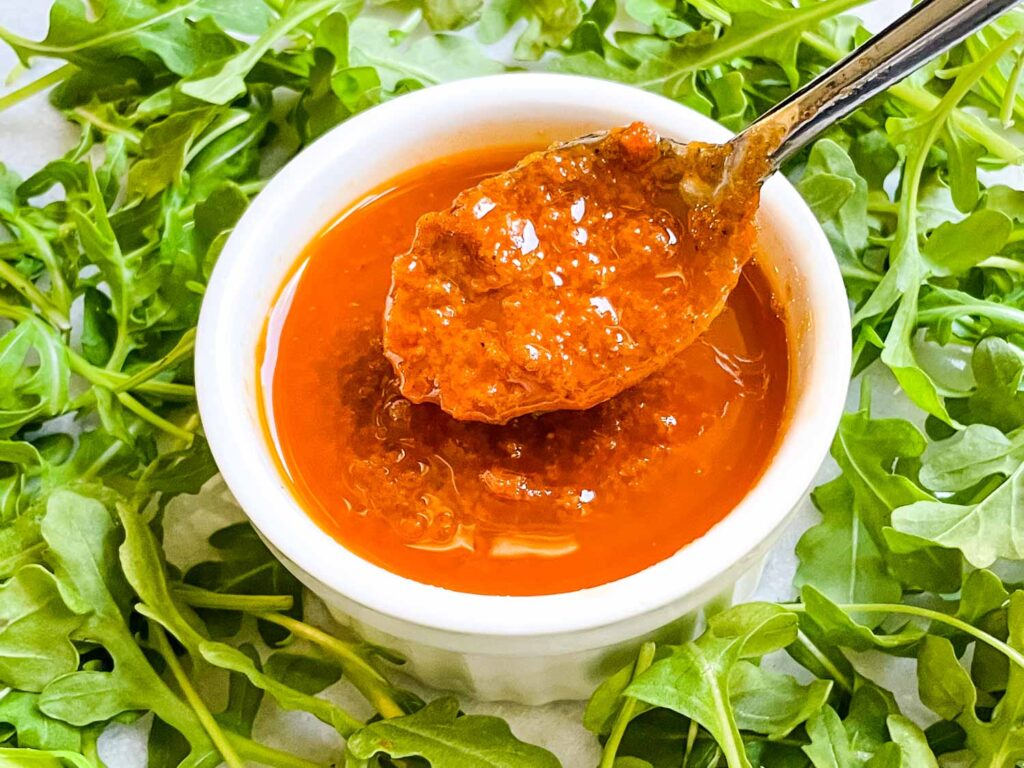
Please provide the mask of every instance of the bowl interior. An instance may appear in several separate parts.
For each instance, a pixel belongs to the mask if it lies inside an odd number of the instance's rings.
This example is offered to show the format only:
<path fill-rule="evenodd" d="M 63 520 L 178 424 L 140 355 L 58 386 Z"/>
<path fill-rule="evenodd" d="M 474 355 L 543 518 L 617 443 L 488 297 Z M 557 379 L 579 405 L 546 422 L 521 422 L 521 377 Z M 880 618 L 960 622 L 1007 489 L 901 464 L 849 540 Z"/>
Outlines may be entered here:
<path fill-rule="evenodd" d="M 673 556 L 641 572 L 612 583 L 572 593 L 534 597 L 502 597 L 461 594 L 411 581 L 359 559 L 318 528 L 298 505 L 281 476 L 261 424 L 257 366 L 267 314 L 305 245 L 348 205 L 408 168 L 458 152 L 512 144 L 553 142 L 642 118 L 663 135 L 682 140 L 725 140 L 726 129 L 674 102 L 627 86 L 572 76 L 521 74 L 462 81 L 413 93 L 357 116 L 324 136 L 283 169 L 256 199 L 233 233 L 213 274 L 200 319 L 196 376 L 203 422 L 215 456 L 228 485 L 261 533 L 312 580 L 375 613 L 446 631 L 500 636 L 550 634 L 609 625 L 646 612 L 688 609 L 684 603 L 761 555 L 809 484 L 826 451 L 843 405 L 849 370 L 849 330 L 845 293 L 827 241 L 806 205 L 782 178 L 772 179 L 764 189 L 761 216 L 762 246 L 769 263 L 763 266 L 787 312 L 793 380 L 786 431 L 770 467 L 740 505 L 708 533 Z"/>

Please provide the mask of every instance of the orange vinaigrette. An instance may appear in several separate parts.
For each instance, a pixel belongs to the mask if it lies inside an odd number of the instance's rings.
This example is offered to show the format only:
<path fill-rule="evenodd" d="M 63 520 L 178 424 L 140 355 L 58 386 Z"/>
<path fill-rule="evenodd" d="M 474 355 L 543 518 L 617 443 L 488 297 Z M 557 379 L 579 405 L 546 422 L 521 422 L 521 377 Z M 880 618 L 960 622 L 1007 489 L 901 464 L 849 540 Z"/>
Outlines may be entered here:
<path fill-rule="evenodd" d="M 350 551 L 398 575 L 459 591 L 507 595 L 553 594 L 599 585 L 635 573 L 673 554 L 722 519 L 754 485 L 770 459 L 782 430 L 789 383 L 789 357 L 784 322 L 773 304 L 770 286 L 757 264 L 749 264 L 723 312 L 704 335 L 664 369 L 616 397 L 587 410 L 522 416 L 502 426 L 455 420 L 434 405 L 406 401 L 380 341 L 393 257 L 409 248 L 418 216 L 447 207 L 458 192 L 512 165 L 533 147 L 506 147 L 450 157 L 406 172 L 347 210 L 308 246 L 272 311 L 260 365 L 268 435 L 294 494 L 313 519 Z"/>

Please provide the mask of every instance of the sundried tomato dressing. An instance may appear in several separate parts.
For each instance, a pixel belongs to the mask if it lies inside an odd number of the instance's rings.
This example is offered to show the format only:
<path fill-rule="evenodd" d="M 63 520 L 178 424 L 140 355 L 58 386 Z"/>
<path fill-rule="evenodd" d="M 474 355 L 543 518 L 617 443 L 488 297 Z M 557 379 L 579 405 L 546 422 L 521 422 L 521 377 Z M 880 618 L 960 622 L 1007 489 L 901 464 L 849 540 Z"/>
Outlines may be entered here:
<path fill-rule="evenodd" d="M 422 582 L 473 593 L 527 595 L 557 593 L 601 584 L 632 574 L 671 555 L 714 525 L 746 494 L 770 459 L 783 421 L 788 383 L 788 356 L 784 324 L 773 309 L 769 287 L 758 267 L 751 265 L 712 328 L 666 368 L 618 396 L 591 409 L 520 417 L 503 426 L 457 421 L 432 404 L 414 405 L 404 398 L 381 346 L 382 319 L 393 257 L 408 248 L 419 215 L 446 207 L 458 192 L 515 163 L 527 150 L 517 147 L 461 155 L 412 170 L 346 212 L 307 248 L 297 272 L 272 313 L 261 377 L 269 392 L 269 430 L 294 493 L 316 522 L 351 551 L 391 571 Z"/>

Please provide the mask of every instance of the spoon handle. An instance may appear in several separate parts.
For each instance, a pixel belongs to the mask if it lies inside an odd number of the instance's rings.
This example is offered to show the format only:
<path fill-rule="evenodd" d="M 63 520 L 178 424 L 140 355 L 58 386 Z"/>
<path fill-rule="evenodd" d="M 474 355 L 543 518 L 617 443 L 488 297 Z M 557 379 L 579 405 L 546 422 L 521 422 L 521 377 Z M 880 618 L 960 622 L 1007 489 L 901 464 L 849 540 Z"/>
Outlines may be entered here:
<path fill-rule="evenodd" d="M 1017 4 L 1021 0 L 924 0 L 844 59 L 770 110 L 744 131 L 744 135 L 756 127 L 777 126 L 784 137 L 780 146 L 772 155 L 772 167 L 776 168 L 826 129 L 881 91 L 896 83 L 927 62 L 964 39 L 1003 12 Z"/>

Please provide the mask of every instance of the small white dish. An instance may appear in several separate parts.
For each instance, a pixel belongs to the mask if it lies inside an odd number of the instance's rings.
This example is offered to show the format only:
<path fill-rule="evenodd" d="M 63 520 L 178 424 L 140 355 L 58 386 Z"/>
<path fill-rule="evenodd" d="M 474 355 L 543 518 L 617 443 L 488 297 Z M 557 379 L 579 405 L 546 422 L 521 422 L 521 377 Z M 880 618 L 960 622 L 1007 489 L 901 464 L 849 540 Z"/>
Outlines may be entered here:
<path fill-rule="evenodd" d="M 793 387 L 783 439 L 763 476 L 731 513 L 703 536 L 667 559 L 627 578 L 577 592 L 533 597 L 488 596 L 460 593 L 412 581 L 361 559 L 319 528 L 296 501 L 280 472 L 261 423 L 258 380 L 259 348 L 270 308 L 303 249 L 338 214 L 369 191 L 410 168 L 463 150 L 561 140 L 640 119 L 665 136 L 680 140 L 724 141 L 730 133 L 709 119 L 669 99 L 625 85 L 574 76 L 529 73 L 464 80 L 411 93 L 356 116 L 326 134 L 282 169 L 252 203 L 224 248 L 210 282 L 200 317 L 196 355 L 196 377 L 203 425 L 221 473 L 253 524 L 286 565 L 341 618 L 371 640 L 406 654 L 411 672 L 427 683 L 487 698 L 534 703 L 587 696 L 601 677 L 639 641 L 669 626 L 683 632 L 708 601 L 737 599 L 750 594 L 767 551 L 810 484 L 827 451 L 844 405 L 850 370 L 850 329 L 847 299 L 835 258 L 814 216 L 790 184 L 779 175 L 764 186 L 760 219 L 768 274 L 787 316 Z"/>

